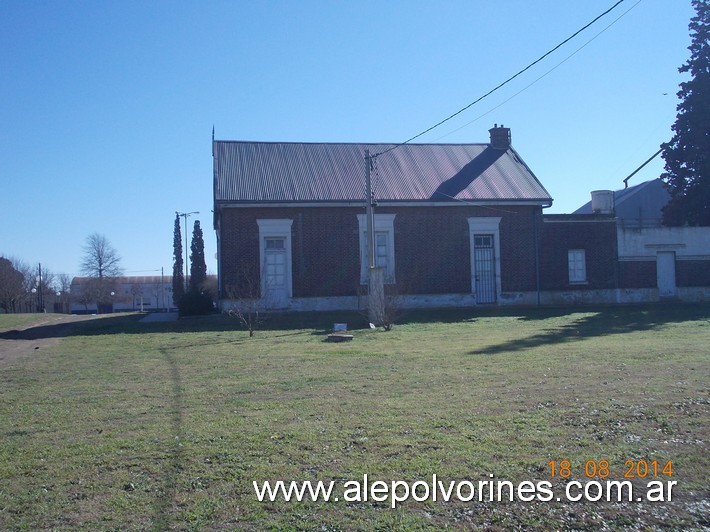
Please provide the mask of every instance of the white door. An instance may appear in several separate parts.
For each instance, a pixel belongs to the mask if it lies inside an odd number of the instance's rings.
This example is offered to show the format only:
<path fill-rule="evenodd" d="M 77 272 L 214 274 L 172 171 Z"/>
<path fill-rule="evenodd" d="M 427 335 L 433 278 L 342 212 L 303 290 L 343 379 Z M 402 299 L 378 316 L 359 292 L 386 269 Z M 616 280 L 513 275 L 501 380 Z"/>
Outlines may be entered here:
<path fill-rule="evenodd" d="M 263 266 L 264 284 L 263 282 L 264 291 L 263 298 L 267 307 L 272 308 L 284 308 L 288 306 L 288 269 L 285 237 L 266 237 L 264 244 L 264 262 Z"/>
<path fill-rule="evenodd" d="M 675 252 L 671 251 L 659 251 L 657 254 L 657 283 L 660 298 L 673 298 L 677 296 L 675 273 Z"/>

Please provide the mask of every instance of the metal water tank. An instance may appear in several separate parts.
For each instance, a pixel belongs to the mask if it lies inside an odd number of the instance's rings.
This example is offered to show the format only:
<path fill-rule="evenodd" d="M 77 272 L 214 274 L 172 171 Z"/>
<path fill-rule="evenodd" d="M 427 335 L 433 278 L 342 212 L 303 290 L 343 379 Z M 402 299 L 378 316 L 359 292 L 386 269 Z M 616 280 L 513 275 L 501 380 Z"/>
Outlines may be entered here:
<path fill-rule="evenodd" d="M 596 214 L 612 214 L 614 206 L 614 192 L 610 190 L 597 190 L 591 192 L 592 212 Z"/>

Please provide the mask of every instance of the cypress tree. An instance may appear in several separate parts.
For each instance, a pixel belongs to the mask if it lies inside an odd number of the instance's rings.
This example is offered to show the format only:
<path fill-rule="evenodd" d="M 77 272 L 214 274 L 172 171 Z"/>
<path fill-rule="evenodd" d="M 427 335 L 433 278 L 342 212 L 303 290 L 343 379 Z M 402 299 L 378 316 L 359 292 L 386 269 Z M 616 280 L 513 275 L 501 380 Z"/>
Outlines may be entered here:
<path fill-rule="evenodd" d="M 191 247 L 191 253 L 190 257 L 191 263 L 190 271 L 189 288 L 180 301 L 179 306 L 180 315 L 184 316 L 208 314 L 214 312 L 214 307 L 211 295 L 205 290 L 206 272 L 206 266 L 204 254 L 204 245 L 203 236 L 199 220 L 196 220 L 194 226 Z"/>
<path fill-rule="evenodd" d="M 204 282 L 206 279 L 206 265 L 204 253 L 204 245 L 203 234 L 200 225 L 200 220 L 195 220 L 194 225 L 191 246 L 191 252 L 190 259 L 191 263 L 190 272 L 190 292 L 194 293 L 198 293 L 202 291 Z"/>
<path fill-rule="evenodd" d="M 173 294 L 173 305 L 178 306 L 185 292 L 185 286 L 183 270 L 182 241 L 181 235 L 179 214 L 176 211 L 176 216 L 174 224 L 174 238 L 173 243 L 174 253 L 172 282 Z"/>
<path fill-rule="evenodd" d="M 690 73 L 691 79 L 680 84 L 678 111 L 676 121 L 672 127 L 674 134 L 670 142 L 662 144 L 665 172 L 661 175 L 671 195 L 671 199 L 663 211 L 664 224 L 675 226 L 689 225 L 694 226 L 710 226 L 710 0 L 692 0 L 697 14 L 692 18 L 689 27 L 691 34 L 690 59 L 678 69 L 680 73 Z"/>

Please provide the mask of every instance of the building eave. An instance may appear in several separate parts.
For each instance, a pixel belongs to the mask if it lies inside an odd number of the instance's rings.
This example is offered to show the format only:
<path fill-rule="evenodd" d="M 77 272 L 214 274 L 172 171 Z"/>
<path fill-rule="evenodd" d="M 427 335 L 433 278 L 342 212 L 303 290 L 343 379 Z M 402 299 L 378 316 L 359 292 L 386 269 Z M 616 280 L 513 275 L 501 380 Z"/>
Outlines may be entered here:
<path fill-rule="evenodd" d="M 547 198 L 539 199 L 513 200 L 469 200 L 465 199 L 453 201 L 409 200 L 402 200 L 390 201 L 378 200 L 376 206 L 380 208 L 385 207 L 448 207 L 489 206 L 493 205 L 506 206 L 533 206 L 545 208 L 552 205 L 552 200 Z M 365 208 L 365 201 L 349 201 L 293 202 L 252 202 L 218 201 L 214 203 L 217 209 L 230 208 L 349 208 L 353 207 L 360 208 Z"/>

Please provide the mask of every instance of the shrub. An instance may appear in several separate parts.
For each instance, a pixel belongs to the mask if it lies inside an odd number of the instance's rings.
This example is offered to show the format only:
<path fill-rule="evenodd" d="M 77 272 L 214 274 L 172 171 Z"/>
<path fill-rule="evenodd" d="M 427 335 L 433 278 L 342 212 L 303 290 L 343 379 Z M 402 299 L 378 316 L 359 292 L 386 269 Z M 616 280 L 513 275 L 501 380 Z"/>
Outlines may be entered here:
<path fill-rule="evenodd" d="M 182 297 L 178 303 L 179 315 L 184 316 L 207 315 L 215 312 L 215 308 L 212 299 L 208 293 L 191 291 L 182 296 Z"/>

